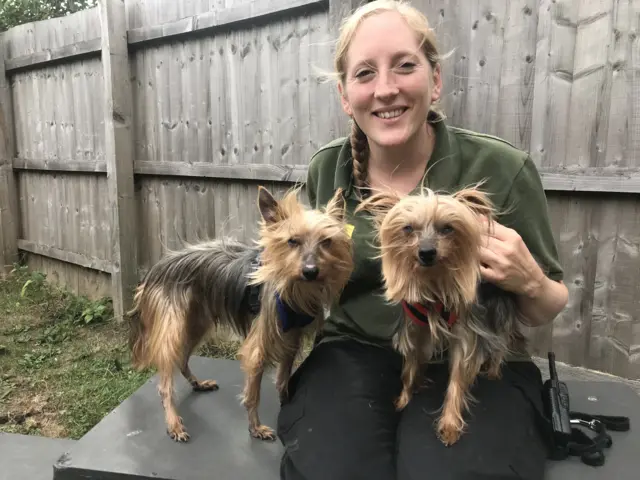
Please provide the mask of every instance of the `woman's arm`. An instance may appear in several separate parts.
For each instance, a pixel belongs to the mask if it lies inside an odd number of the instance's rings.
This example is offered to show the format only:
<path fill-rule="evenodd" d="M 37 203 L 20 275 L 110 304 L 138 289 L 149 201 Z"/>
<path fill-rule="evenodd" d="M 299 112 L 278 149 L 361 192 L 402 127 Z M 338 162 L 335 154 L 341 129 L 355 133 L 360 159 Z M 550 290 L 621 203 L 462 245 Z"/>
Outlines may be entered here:
<path fill-rule="evenodd" d="M 555 281 L 547 277 L 535 260 L 521 237 L 515 230 L 494 222 L 491 229 L 487 229 L 485 244 L 481 252 L 481 260 L 484 265 L 481 269 L 484 279 L 518 295 L 518 305 L 529 326 L 540 326 L 551 322 L 562 310 L 566 306 L 568 299 L 568 291 L 564 283 Z M 489 226 L 484 219 L 485 225 Z"/>

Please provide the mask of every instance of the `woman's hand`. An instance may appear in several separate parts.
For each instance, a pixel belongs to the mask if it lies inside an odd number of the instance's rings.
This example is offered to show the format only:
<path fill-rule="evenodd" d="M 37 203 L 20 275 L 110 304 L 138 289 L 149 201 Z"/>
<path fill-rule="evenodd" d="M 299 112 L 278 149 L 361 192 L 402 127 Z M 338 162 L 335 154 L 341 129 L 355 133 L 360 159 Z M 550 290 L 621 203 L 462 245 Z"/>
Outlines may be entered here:
<path fill-rule="evenodd" d="M 486 229 L 485 237 L 481 251 L 481 273 L 484 279 L 499 286 L 503 289 L 520 295 L 535 296 L 542 287 L 545 277 L 544 273 L 535 260 L 521 237 L 515 230 L 506 227 L 494 221 L 490 229 L 488 221 L 483 217 L 483 223 Z"/>
<path fill-rule="evenodd" d="M 488 220 L 484 217 L 482 221 L 486 229 L 485 237 L 481 251 L 481 274 L 484 280 L 495 284 L 503 289 L 517 294 L 519 307 L 530 326 L 538 326 L 551 322 L 566 305 L 568 298 L 568 290 L 562 282 L 556 282 L 548 278 L 535 260 L 521 237 L 515 230 L 506 227 L 494 221 L 490 229 Z"/>

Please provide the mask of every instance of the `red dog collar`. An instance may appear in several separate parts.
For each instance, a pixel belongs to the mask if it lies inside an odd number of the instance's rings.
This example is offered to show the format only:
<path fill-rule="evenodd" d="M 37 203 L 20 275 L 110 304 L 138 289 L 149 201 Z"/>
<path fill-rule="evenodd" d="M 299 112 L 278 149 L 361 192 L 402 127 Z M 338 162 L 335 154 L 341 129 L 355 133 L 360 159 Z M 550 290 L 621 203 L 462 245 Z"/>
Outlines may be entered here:
<path fill-rule="evenodd" d="M 406 314 L 411 318 L 413 322 L 424 327 L 428 325 L 428 318 L 429 306 L 446 321 L 450 329 L 457 320 L 455 313 L 445 310 L 443 304 L 440 302 L 432 303 L 428 306 L 419 303 L 415 304 L 411 304 L 403 300 L 402 306 Z"/>

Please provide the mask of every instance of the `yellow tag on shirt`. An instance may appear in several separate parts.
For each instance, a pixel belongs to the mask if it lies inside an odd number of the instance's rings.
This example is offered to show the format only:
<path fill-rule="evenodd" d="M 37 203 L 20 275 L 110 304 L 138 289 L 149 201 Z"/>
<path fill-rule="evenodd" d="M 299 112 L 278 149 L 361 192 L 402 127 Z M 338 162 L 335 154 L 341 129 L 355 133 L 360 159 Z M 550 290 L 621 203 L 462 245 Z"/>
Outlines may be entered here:
<path fill-rule="evenodd" d="M 355 227 L 354 226 L 350 224 L 346 224 L 345 226 L 345 230 L 346 230 L 348 236 L 351 238 Z"/>

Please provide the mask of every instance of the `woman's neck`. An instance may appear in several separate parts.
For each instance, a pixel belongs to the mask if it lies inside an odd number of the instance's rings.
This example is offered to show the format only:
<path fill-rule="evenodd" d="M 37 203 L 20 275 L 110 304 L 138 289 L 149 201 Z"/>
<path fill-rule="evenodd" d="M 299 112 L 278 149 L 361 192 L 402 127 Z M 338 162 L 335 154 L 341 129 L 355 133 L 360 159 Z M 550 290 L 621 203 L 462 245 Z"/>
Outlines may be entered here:
<path fill-rule="evenodd" d="M 435 145 L 435 133 L 432 127 L 427 123 L 425 127 L 420 129 L 407 143 L 396 147 L 382 147 L 371 142 L 369 143 L 370 153 L 368 168 L 368 175 L 372 189 L 379 190 L 391 188 L 405 194 L 413 190 L 421 181 Z"/>

